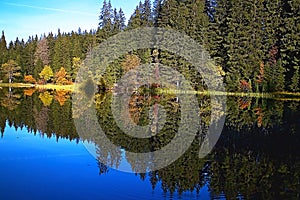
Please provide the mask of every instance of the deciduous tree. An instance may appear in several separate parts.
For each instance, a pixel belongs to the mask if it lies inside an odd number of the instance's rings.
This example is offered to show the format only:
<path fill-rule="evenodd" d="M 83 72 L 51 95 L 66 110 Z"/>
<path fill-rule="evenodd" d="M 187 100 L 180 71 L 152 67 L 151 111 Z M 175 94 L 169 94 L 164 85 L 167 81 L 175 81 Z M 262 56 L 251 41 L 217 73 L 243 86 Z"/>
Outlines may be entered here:
<path fill-rule="evenodd" d="M 47 82 L 52 79 L 53 75 L 53 72 L 50 66 L 46 65 L 39 75 L 41 79 L 42 79 L 46 82 Z"/>
<path fill-rule="evenodd" d="M 21 70 L 20 66 L 12 59 L 7 62 L 3 64 L 2 63 L 2 67 L 1 69 L 3 73 L 4 73 L 6 78 L 8 79 L 9 83 L 12 83 L 14 78 L 22 76 L 21 75 L 20 70 Z"/>

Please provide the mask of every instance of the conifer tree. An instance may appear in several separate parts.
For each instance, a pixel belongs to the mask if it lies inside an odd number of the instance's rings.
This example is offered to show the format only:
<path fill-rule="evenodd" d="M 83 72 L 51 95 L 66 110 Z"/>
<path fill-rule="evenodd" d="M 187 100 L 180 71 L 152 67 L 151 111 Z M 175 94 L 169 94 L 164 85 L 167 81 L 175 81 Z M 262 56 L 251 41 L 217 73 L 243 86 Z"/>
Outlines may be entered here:
<path fill-rule="evenodd" d="M 2 35 L 0 41 L 0 65 L 6 62 L 7 60 L 7 45 L 5 37 L 4 31 L 2 31 Z"/>

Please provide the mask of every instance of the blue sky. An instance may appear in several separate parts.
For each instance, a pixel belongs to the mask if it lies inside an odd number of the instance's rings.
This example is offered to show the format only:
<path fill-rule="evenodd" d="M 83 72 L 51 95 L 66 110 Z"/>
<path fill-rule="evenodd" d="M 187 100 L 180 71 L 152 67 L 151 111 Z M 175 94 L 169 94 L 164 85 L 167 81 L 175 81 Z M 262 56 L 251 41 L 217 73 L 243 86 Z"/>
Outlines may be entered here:
<path fill-rule="evenodd" d="M 7 42 L 12 40 L 15 41 L 16 37 L 23 38 L 26 42 L 29 36 L 37 34 L 40 35 L 51 31 L 56 34 L 59 27 L 63 32 L 77 31 L 79 27 L 83 30 L 96 29 L 98 24 L 98 17 L 102 6 L 103 0 L 50 0 L 17 0 L 13 1 L 5 0 L 0 2 L 0 31 L 4 29 Z M 113 7 L 120 8 L 120 7 L 124 10 L 127 20 L 133 12 L 139 0 L 111 0 Z"/>

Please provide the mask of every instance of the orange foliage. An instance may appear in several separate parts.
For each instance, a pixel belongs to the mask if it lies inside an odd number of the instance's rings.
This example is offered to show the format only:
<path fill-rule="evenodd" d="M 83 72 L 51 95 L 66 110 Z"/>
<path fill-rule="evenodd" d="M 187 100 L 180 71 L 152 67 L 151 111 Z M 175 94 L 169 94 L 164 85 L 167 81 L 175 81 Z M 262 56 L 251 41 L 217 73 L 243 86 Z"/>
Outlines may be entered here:
<path fill-rule="evenodd" d="M 137 55 L 131 54 L 127 54 L 125 57 L 125 59 L 123 63 L 122 61 L 122 66 L 125 72 L 127 72 L 139 66 L 141 62 L 141 60 Z"/>
<path fill-rule="evenodd" d="M 63 90 L 58 90 L 57 92 L 56 90 L 55 96 L 55 100 L 57 100 L 59 102 L 60 106 L 63 106 L 68 99 L 70 98 L 69 91 Z"/>
<path fill-rule="evenodd" d="M 36 83 L 36 79 L 33 78 L 32 75 L 26 75 L 28 76 L 24 76 L 24 80 L 26 83 L 30 83 L 35 84 Z"/>
<path fill-rule="evenodd" d="M 63 67 L 61 67 L 61 69 L 55 74 L 56 82 L 57 84 L 64 85 L 68 85 L 72 84 L 72 82 L 68 80 L 67 79 L 67 73 Z"/>
<path fill-rule="evenodd" d="M 261 108 L 255 108 L 254 110 L 256 115 L 258 116 L 257 119 L 257 123 L 258 127 L 261 127 L 263 123 L 263 113 Z"/>
<path fill-rule="evenodd" d="M 249 108 L 250 104 L 251 106 L 251 101 L 250 101 L 247 99 L 241 99 L 239 102 L 239 107 L 240 109 L 244 109 Z"/>
<path fill-rule="evenodd" d="M 28 96 L 32 96 L 33 94 L 36 90 L 35 88 L 31 88 L 29 89 L 25 89 L 24 91 L 24 95 Z"/>

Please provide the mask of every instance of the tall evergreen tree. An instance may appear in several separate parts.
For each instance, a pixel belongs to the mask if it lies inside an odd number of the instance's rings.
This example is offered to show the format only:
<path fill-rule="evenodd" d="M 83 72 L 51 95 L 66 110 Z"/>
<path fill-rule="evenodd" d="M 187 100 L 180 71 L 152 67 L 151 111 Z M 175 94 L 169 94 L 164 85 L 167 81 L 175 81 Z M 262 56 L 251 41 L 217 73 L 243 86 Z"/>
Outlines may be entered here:
<path fill-rule="evenodd" d="M 145 0 L 142 6 L 141 12 L 141 16 L 142 26 L 144 26 L 148 27 L 153 25 L 152 15 L 151 6 L 151 1 L 149 0 Z"/>
<path fill-rule="evenodd" d="M 291 0 L 287 1 L 282 1 L 282 10 L 283 8 L 281 19 L 282 17 L 282 24 L 280 30 L 282 35 L 281 40 L 280 56 L 281 55 L 284 67 L 288 73 L 287 73 L 286 77 L 286 81 L 287 89 L 291 88 L 295 88 L 295 80 L 297 80 L 296 75 L 297 77 L 297 71 L 300 66 L 300 52 L 299 48 L 300 44 L 300 33 L 299 35 L 300 29 L 300 0 Z"/>
<path fill-rule="evenodd" d="M 36 56 L 34 56 L 37 44 L 37 40 L 34 39 L 32 35 L 32 38 L 31 35 L 25 45 L 24 53 L 23 57 L 24 61 L 24 65 L 22 70 L 25 76 L 26 75 L 32 75 L 34 74 L 34 70 L 35 64 L 34 66 L 35 57 Z"/>
<path fill-rule="evenodd" d="M 142 6 L 141 1 L 138 7 L 137 5 L 136 7 L 133 14 L 131 16 L 128 22 L 128 28 L 131 29 L 137 28 L 142 26 L 141 13 L 142 15 Z"/>
<path fill-rule="evenodd" d="M 162 0 L 154 0 L 153 5 L 152 15 L 153 21 L 153 25 L 157 27 L 158 25 L 158 19 L 162 10 Z"/>
<path fill-rule="evenodd" d="M 6 62 L 7 60 L 7 45 L 5 37 L 4 31 L 2 31 L 2 35 L 0 41 L 0 65 Z"/>
<path fill-rule="evenodd" d="M 99 42 L 99 43 L 111 36 L 113 28 L 113 9 L 111 3 L 111 1 L 107 2 L 108 1 L 104 0 L 102 9 L 101 10 L 99 18 L 99 24 L 97 32 L 97 42 Z"/>

